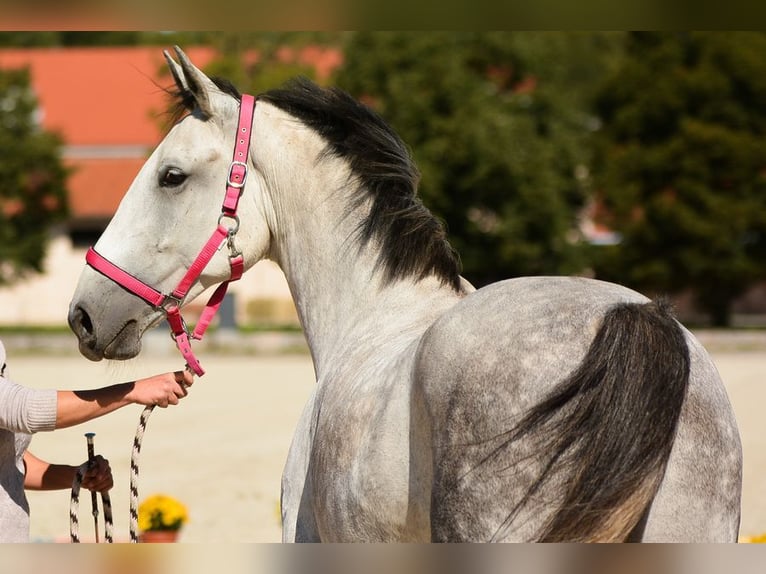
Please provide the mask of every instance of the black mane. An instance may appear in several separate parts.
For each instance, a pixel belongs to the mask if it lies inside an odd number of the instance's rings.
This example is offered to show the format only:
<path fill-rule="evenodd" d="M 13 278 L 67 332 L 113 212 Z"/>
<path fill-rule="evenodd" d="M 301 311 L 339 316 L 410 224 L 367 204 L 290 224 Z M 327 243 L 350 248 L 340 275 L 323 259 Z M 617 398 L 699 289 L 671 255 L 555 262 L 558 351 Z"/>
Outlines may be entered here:
<path fill-rule="evenodd" d="M 379 263 L 383 268 L 386 281 L 414 277 L 419 280 L 433 274 L 456 290 L 460 288 L 460 264 L 458 256 L 447 241 L 444 227 L 416 197 L 416 188 L 420 175 L 404 143 L 380 116 L 338 88 L 323 89 L 303 77 L 288 83 L 285 87 L 263 93 L 259 98 L 287 112 L 318 133 L 328 144 L 328 153 L 345 158 L 349 163 L 353 173 L 362 183 L 357 205 L 372 197 L 372 209 L 359 227 L 359 239 L 364 246 L 374 237 L 381 242 L 382 248 Z"/>

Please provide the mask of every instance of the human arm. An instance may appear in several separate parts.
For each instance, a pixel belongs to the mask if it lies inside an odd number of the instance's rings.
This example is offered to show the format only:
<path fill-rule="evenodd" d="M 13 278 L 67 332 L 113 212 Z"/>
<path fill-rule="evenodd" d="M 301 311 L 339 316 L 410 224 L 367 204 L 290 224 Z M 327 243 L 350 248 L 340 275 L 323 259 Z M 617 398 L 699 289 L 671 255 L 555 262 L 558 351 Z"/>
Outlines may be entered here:
<path fill-rule="evenodd" d="M 117 384 L 92 390 L 68 391 L 57 391 L 56 428 L 64 428 L 76 425 L 104 415 L 130 404 L 154 405 L 164 408 L 171 404 L 176 405 L 187 393 L 186 387 L 193 383 L 193 375 L 187 370 L 156 375 L 135 381 Z"/>
<path fill-rule="evenodd" d="M 71 488 L 79 467 L 68 465 L 50 463 L 39 458 L 27 450 L 24 454 L 24 461 L 26 469 L 24 484 L 24 488 L 28 490 L 59 490 Z M 96 455 L 91 466 L 83 476 L 81 487 L 92 491 L 103 492 L 111 489 L 113 485 L 113 478 L 109 462 L 100 455 Z"/>

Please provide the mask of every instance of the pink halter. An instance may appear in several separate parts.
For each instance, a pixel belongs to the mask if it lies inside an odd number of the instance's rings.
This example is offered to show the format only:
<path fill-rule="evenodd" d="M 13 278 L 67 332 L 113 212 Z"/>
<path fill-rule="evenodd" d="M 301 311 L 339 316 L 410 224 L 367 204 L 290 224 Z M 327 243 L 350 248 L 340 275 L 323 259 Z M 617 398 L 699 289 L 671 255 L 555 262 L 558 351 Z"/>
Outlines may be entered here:
<path fill-rule="evenodd" d="M 227 179 L 226 192 L 217 227 L 175 289 L 168 295 L 160 292 L 104 258 L 91 247 L 86 254 L 86 264 L 129 291 L 165 313 L 173 337 L 189 368 L 199 377 L 205 372 L 192 351 L 190 337 L 200 341 L 223 300 L 230 282 L 238 280 L 242 275 L 244 268 L 244 260 L 241 252 L 236 248 L 234 240 L 239 228 L 237 209 L 239 199 L 244 189 L 248 170 L 247 165 L 255 104 L 255 97 L 245 94 L 241 98 L 237 137 Z M 228 280 L 220 284 L 211 296 L 194 330 L 190 333 L 180 311 L 180 307 L 189 290 L 218 250 L 223 246 L 224 241 L 228 243 L 231 274 Z M 223 224 L 225 220 L 230 221 L 230 227 Z"/>

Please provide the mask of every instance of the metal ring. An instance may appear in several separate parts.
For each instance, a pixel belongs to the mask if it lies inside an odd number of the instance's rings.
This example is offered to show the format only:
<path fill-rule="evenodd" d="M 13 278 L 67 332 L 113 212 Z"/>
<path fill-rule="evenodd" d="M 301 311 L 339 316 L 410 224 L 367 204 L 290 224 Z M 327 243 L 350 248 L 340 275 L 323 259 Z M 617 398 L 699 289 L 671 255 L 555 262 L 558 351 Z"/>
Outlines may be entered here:
<path fill-rule="evenodd" d="M 227 228 L 229 236 L 231 236 L 237 233 L 240 225 L 240 221 L 238 215 L 235 214 L 229 215 L 225 213 L 221 213 L 218 219 L 218 225 L 221 225 L 224 218 L 228 218 L 234 222 L 234 227 Z"/>

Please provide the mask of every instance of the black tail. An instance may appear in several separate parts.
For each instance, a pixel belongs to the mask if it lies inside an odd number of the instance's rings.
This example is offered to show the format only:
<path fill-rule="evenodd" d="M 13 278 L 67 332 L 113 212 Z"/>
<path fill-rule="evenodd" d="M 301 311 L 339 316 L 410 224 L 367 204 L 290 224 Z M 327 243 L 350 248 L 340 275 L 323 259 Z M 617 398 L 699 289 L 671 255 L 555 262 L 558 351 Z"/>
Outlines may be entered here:
<path fill-rule="evenodd" d="M 545 542 L 623 541 L 637 524 L 660 485 L 673 443 L 689 380 L 690 358 L 683 332 L 664 301 L 644 304 L 621 304 L 609 310 L 581 365 L 544 401 L 528 413 L 512 433 L 512 440 L 535 433 L 549 453 L 548 466 L 516 510 L 532 498 L 555 473 L 565 472 L 567 488 L 558 510 L 539 535 L 539 540 Z"/>

